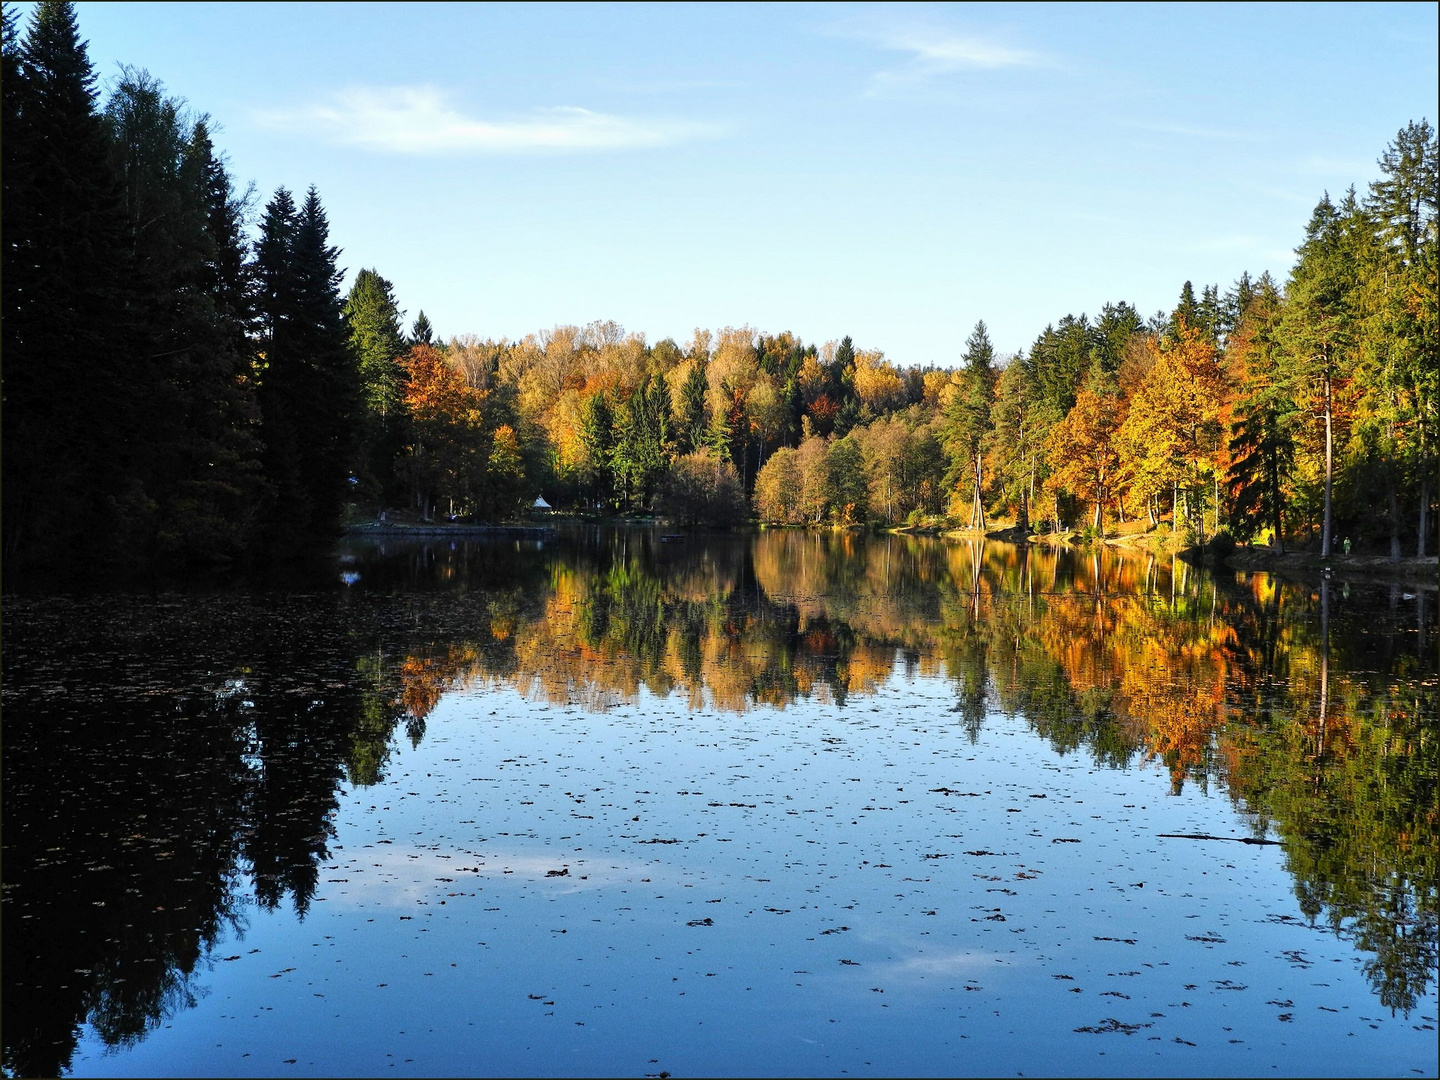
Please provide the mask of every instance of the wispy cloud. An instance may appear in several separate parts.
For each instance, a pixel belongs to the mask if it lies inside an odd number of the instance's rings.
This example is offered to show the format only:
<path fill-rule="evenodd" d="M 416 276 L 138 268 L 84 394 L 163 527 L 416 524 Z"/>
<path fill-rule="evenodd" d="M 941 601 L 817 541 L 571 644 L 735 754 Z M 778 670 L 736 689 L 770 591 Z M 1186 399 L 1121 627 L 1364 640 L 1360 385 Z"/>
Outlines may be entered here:
<path fill-rule="evenodd" d="M 352 88 L 335 94 L 329 102 L 285 110 L 257 112 L 256 121 L 273 129 L 309 135 L 381 153 L 418 154 L 473 153 L 578 152 L 655 147 L 723 133 L 722 125 L 653 118 L 616 116 L 576 107 L 561 107 L 537 110 L 525 116 L 500 119 L 485 119 L 469 115 L 456 108 L 442 91 L 428 86 L 380 88 Z"/>
<path fill-rule="evenodd" d="M 1045 55 L 1009 44 L 992 36 L 961 33 L 917 25 L 853 28 L 838 32 L 843 36 L 868 41 L 885 50 L 907 54 L 900 66 L 879 72 L 873 75 L 867 92 L 873 95 L 914 86 L 947 76 L 972 71 L 997 71 L 1005 69 L 1042 67 L 1051 63 Z"/>
<path fill-rule="evenodd" d="M 915 29 L 888 32 L 880 36 L 877 42 L 887 49 L 911 53 L 911 68 L 921 74 L 937 74 L 970 69 L 991 70 L 1009 67 L 1027 67 L 1040 65 L 1042 59 L 1038 53 L 1005 45 L 996 41 L 980 37 L 929 33 Z"/>

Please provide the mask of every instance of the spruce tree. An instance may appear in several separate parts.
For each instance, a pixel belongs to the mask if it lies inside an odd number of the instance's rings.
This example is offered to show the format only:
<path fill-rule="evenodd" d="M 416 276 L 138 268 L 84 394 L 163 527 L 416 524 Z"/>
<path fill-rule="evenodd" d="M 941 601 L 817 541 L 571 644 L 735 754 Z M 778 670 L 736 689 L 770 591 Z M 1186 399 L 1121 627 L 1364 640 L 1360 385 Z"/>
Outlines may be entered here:
<path fill-rule="evenodd" d="M 152 508 L 142 485 L 134 481 L 129 465 L 146 432 L 139 413 L 153 390 L 131 354 L 125 288 L 130 279 L 119 187 L 110 165 L 108 132 L 96 106 L 95 77 L 70 4 L 47 0 L 36 7 L 23 42 L 17 42 L 14 18 L 7 20 L 4 45 L 4 181 L 3 458 L 4 548 L 13 571 L 32 559 L 58 562 L 80 556 L 112 561 L 143 546 Z"/>
<path fill-rule="evenodd" d="M 434 340 L 434 331 L 429 319 L 422 309 L 417 315 L 411 330 L 410 339 L 410 345 L 432 345 Z"/>
<path fill-rule="evenodd" d="M 297 284 L 294 267 L 296 235 L 298 228 L 296 208 L 290 192 L 281 186 L 266 206 L 259 227 L 255 264 L 260 332 L 259 398 L 265 474 L 274 494 L 266 513 L 266 541 L 272 552 L 297 550 L 300 535 L 310 527 L 313 512 L 303 482 L 297 427 L 303 420 L 304 379 L 299 358 Z"/>
<path fill-rule="evenodd" d="M 958 385 L 947 409 L 944 423 L 945 439 L 952 462 L 947 481 L 954 489 L 967 491 L 972 505 L 970 528 L 985 528 L 984 507 L 983 451 L 991 425 L 991 413 L 996 377 L 993 347 L 982 319 L 976 325 L 967 343 Z"/>
<path fill-rule="evenodd" d="M 697 450 L 706 444 L 707 414 L 706 398 L 708 386 L 704 361 L 695 360 L 681 390 L 681 419 L 677 433 L 678 450 L 683 455 Z"/>
<path fill-rule="evenodd" d="M 595 391 L 586 401 L 581 411 L 580 440 L 588 455 L 586 483 L 592 505 L 598 506 L 607 504 L 612 489 L 611 476 L 611 462 L 614 443 L 614 418 L 604 391 Z"/>
<path fill-rule="evenodd" d="M 345 315 L 349 345 L 357 367 L 361 400 L 360 447 L 357 457 L 357 470 L 373 495 L 387 502 L 394 486 L 393 463 L 401 448 L 403 423 L 402 390 L 404 374 L 399 360 L 408 347 L 400 324 L 404 314 L 398 310 L 391 283 L 371 268 L 359 272 L 346 300 Z"/>
<path fill-rule="evenodd" d="M 1167 336 L 1173 339 L 1179 339 L 1181 326 L 1198 327 L 1200 314 L 1200 306 L 1195 297 L 1192 283 L 1188 280 L 1183 284 L 1178 303 L 1171 313 L 1167 330 Z"/>
<path fill-rule="evenodd" d="M 144 378 L 149 390 L 139 415 L 146 432 L 130 466 L 155 506 L 155 556 L 169 560 L 214 561 L 242 555 L 252 540 L 247 527 L 259 496 L 257 446 L 248 429 L 254 413 L 246 379 L 251 363 L 243 242 L 239 232 L 242 205 L 235 199 L 222 163 L 216 159 L 206 120 L 189 121 L 181 102 L 166 96 L 160 83 L 143 71 L 126 69 L 107 106 L 113 160 L 123 181 L 127 235 L 133 266 L 128 285 L 132 308 L 132 343 L 140 355 L 132 376 Z"/>
<path fill-rule="evenodd" d="M 349 496 L 349 480 L 356 442 L 358 381 L 356 361 L 348 345 L 339 285 L 344 273 L 337 265 L 339 249 L 329 245 L 329 224 L 315 187 L 311 186 L 297 216 L 294 257 L 300 336 L 300 349 L 306 385 L 301 399 L 303 422 L 299 428 L 303 480 L 312 506 L 312 540 L 325 540 L 338 531 L 344 503 Z"/>

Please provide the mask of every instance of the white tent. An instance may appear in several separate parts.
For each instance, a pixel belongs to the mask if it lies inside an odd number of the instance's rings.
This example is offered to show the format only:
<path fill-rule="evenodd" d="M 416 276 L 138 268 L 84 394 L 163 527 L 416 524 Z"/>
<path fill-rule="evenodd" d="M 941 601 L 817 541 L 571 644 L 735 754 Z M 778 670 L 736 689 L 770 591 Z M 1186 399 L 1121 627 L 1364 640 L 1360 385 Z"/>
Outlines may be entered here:
<path fill-rule="evenodd" d="M 533 504 L 533 508 L 546 510 L 551 509 L 550 504 L 544 500 L 543 495 L 539 495 Z"/>

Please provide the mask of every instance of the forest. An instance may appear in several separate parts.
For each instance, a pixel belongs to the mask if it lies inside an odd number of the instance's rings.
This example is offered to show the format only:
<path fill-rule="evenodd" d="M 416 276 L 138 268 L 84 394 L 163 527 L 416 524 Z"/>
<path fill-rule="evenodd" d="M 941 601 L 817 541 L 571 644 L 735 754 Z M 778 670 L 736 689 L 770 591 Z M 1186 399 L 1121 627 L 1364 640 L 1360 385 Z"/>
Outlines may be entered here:
<path fill-rule="evenodd" d="M 1156 529 L 1187 544 L 1225 537 L 1332 553 L 1344 542 L 1393 559 L 1437 550 L 1437 139 L 1427 119 L 1408 123 L 1380 153 L 1377 180 L 1334 199 L 1324 193 L 1298 235 L 1297 260 L 1286 281 L 1242 273 L 1231 286 L 1183 284 L 1173 310 L 1146 316 L 1123 300 L 1046 325 L 1027 350 L 1001 356 L 978 321 L 951 366 L 902 366 L 844 336 L 821 344 L 742 325 L 654 342 L 611 321 L 555 326 L 515 340 L 437 334 L 422 311 L 410 322 L 380 268 L 359 270 L 348 292 L 319 192 L 278 189 L 264 203 L 231 175 L 206 115 L 194 112 L 149 72 L 127 67 L 102 95 L 71 5 L 46 0 L 25 25 L 6 7 L 3 40 L 3 555 L 9 572 L 65 566 L 194 566 L 289 559 L 328 551 L 344 524 L 390 516 L 489 522 L 513 519 L 540 497 L 562 512 L 662 517 L 678 524 L 894 525 L 1097 534 Z"/>

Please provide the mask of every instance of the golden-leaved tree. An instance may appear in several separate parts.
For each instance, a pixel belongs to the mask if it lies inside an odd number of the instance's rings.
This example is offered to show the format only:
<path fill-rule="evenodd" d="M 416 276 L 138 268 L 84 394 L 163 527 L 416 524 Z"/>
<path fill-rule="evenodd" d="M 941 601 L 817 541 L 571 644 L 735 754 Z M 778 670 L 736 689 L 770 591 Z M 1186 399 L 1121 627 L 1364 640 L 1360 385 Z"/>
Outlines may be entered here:
<path fill-rule="evenodd" d="M 1180 320 L 1176 337 L 1161 344 L 1152 366 L 1135 393 L 1116 437 L 1126 474 L 1131 477 L 1135 493 L 1149 502 L 1168 485 L 1175 507 L 1184 507 L 1189 517 L 1191 497 L 1225 471 L 1224 407 L 1231 395 L 1212 340 Z"/>
<path fill-rule="evenodd" d="M 1115 447 L 1115 436 L 1121 421 L 1121 403 L 1115 395 L 1087 387 L 1078 392 L 1075 405 L 1061 422 L 1051 430 L 1046 444 L 1051 471 L 1047 485 L 1054 490 L 1067 490 L 1094 505 L 1093 524 L 1096 529 L 1102 528 L 1104 503 L 1112 496 L 1115 476 L 1119 460 Z"/>

